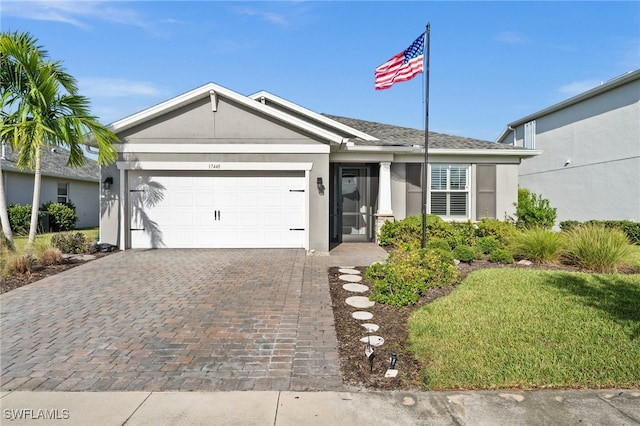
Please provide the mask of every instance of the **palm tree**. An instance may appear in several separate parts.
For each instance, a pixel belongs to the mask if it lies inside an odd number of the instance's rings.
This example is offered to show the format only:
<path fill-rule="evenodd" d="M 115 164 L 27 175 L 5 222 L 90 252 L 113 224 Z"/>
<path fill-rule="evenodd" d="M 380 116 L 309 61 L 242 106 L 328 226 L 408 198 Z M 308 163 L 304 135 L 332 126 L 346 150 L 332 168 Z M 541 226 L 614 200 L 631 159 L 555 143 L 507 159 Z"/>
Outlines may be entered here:
<path fill-rule="evenodd" d="M 3 58 L 2 65 L 7 68 L 1 72 L 8 79 L 2 83 L 3 98 L 2 124 L 0 130 L 0 139 L 8 141 L 18 154 L 17 165 L 22 168 L 28 167 L 34 171 L 34 186 L 30 229 L 26 252 L 30 253 L 34 243 L 37 227 L 40 198 L 42 150 L 60 146 L 68 147 L 70 153 L 67 165 L 73 167 L 82 166 L 84 159 L 82 145 L 88 143 L 88 136 L 92 135 L 99 150 L 97 162 L 102 165 L 115 161 L 116 153 L 112 144 L 118 140 L 117 136 L 90 114 L 90 104 L 87 98 L 79 95 L 76 80 L 63 69 L 60 62 L 53 62 L 48 59 L 48 54 L 29 33 L 2 33 L 0 37 L 0 54 Z"/>

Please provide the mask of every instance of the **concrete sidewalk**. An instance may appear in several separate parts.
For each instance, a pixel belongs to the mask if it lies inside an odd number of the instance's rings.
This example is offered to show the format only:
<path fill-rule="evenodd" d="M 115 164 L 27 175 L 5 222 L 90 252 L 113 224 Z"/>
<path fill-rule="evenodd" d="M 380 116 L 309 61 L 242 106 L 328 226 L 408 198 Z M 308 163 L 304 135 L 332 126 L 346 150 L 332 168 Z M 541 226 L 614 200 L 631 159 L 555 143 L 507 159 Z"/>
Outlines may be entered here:
<path fill-rule="evenodd" d="M 571 390 L 454 392 L 313 392 L 270 391 L 258 392 L 46 392 L 3 392 L 0 401 L 3 425 L 33 425 L 37 424 L 80 425 L 296 425 L 473 425 L 640 425 L 640 390 L 597 390 L 575 391 Z"/>

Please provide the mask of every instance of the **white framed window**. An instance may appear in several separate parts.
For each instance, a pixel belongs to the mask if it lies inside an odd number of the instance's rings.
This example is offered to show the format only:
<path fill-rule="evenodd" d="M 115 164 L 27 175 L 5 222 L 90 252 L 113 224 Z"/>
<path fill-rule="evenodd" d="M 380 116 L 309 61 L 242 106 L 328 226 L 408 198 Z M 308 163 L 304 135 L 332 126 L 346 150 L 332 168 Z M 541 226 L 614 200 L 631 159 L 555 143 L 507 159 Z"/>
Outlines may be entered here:
<path fill-rule="evenodd" d="M 536 122 L 535 120 L 530 121 L 524 124 L 524 148 L 531 149 L 535 149 Z"/>
<path fill-rule="evenodd" d="M 69 199 L 68 188 L 68 183 L 58 183 L 57 188 L 57 202 L 60 203 L 68 203 Z"/>
<path fill-rule="evenodd" d="M 430 186 L 429 209 L 430 213 L 444 218 L 455 219 L 468 219 L 470 214 L 469 209 L 470 188 L 469 181 L 469 172 L 470 168 L 468 164 L 430 164 Z"/>

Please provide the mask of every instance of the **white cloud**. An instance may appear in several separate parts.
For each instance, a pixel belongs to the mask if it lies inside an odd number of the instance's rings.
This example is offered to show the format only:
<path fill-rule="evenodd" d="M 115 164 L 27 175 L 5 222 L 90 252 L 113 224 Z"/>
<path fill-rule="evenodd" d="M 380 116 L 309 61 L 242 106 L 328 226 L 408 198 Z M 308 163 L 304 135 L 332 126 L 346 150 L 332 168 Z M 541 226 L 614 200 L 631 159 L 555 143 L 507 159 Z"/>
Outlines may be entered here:
<path fill-rule="evenodd" d="M 234 8 L 233 10 L 237 15 L 255 16 L 261 19 L 270 23 L 285 26 L 289 25 L 289 21 L 285 15 L 272 12 L 266 12 L 260 11 L 253 8 L 245 7 L 243 8 Z"/>
<path fill-rule="evenodd" d="M 165 94 L 165 91 L 149 82 L 139 81 L 133 81 L 125 79 L 93 78 L 81 78 L 78 82 L 80 93 L 89 98 L 118 98 L 132 96 L 157 96 Z"/>
<path fill-rule="evenodd" d="M 144 21 L 135 10 L 124 7 L 119 2 L 101 1 L 63 1 L 35 0 L 33 1 L 4 1 L 2 5 L 2 13 L 6 16 L 13 16 L 27 19 L 65 23 L 82 28 L 91 28 L 90 22 L 96 20 L 112 22 L 125 25 L 129 25 L 149 29 L 149 23 Z"/>
<path fill-rule="evenodd" d="M 508 44 L 521 44 L 528 43 L 529 39 L 525 36 L 520 33 L 511 31 L 503 31 L 496 36 L 496 40 L 503 43 Z"/>
<path fill-rule="evenodd" d="M 596 80 L 585 80 L 581 81 L 575 81 L 562 86 L 557 90 L 561 93 L 566 95 L 573 96 L 582 93 L 595 87 L 601 84 L 603 82 Z"/>

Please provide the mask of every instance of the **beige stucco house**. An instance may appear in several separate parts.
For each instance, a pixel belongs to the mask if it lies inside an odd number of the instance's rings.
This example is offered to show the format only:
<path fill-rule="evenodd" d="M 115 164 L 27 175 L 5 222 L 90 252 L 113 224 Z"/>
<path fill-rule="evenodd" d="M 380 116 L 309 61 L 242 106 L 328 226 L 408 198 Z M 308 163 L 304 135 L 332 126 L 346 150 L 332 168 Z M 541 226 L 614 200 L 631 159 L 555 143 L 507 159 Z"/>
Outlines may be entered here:
<path fill-rule="evenodd" d="M 549 200 L 552 207 L 557 208 L 557 223 L 567 220 L 587 221 L 591 219 L 606 220 L 628 220 L 640 222 L 640 70 L 636 70 L 613 79 L 576 96 L 510 123 L 497 141 L 503 145 L 539 150 L 541 154 L 524 160 L 519 169 L 519 184 Z"/>
<path fill-rule="evenodd" d="M 373 241 L 377 224 L 421 213 L 421 168 L 424 157 L 424 131 L 347 118 L 318 114 L 267 92 L 244 96 L 214 83 L 210 83 L 113 123 L 110 128 L 120 137 L 117 163 L 101 168 L 101 181 L 111 181 L 112 185 L 101 193 L 101 242 L 114 244 L 121 248 L 200 247 L 291 247 L 324 252 L 342 241 Z M 448 220 L 476 220 L 486 217 L 502 218 L 513 214 L 518 184 L 518 167 L 522 159 L 536 154 L 534 150 L 430 132 L 429 141 L 429 185 L 428 210 Z"/>

